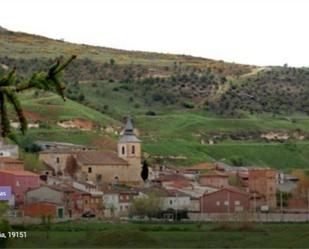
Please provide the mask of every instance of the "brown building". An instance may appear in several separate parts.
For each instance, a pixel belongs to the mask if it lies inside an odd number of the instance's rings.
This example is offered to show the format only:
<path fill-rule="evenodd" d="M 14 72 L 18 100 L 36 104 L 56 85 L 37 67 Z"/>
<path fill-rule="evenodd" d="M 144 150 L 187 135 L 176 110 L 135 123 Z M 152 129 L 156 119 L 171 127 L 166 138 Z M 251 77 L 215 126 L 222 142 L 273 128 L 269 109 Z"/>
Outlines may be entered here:
<path fill-rule="evenodd" d="M 14 170 L 23 171 L 24 169 L 24 162 L 14 158 L 10 157 L 0 157 L 0 170 Z"/>
<path fill-rule="evenodd" d="M 60 175 L 69 175 L 81 181 L 90 181 L 94 184 L 98 185 L 106 183 L 113 183 L 138 184 L 142 182 L 141 175 L 141 142 L 135 135 L 133 125 L 130 118 L 129 118 L 125 126 L 123 133 L 118 141 L 118 152 L 104 151 L 86 150 L 54 149 L 40 153 L 40 159 L 52 169 L 53 173 Z"/>
<path fill-rule="evenodd" d="M 209 171 L 209 172 L 202 174 L 199 175 L 199 183 L 203 186 L 209 186 L 217 188 L 227 187 L 229 184 L 228 185 L 228 180 L 229 176 L 226 174 L 222 172 L 218 171 Z"/>
<path fill-rule="evenodd" d="M 249 193 L 233 187 L 226 187 L 217 191 L 206 194 L 201 197 L 201 203 L 200 205 L 202 213 L 229 213 L 242 212 L 249 211 L 250 207 L 250 198 Z"/>
<path fill-rule="evenodd" d="M 262 198 L 259 205 L 263 205 L 267 206 L 271 209 L 276 208 L 277 204 L 276 197 L 276 171 L 272 169 L 266 168 L 256 168 L 252 169 L 249 169 L 248 174 L 248 186 L 250 193 L 254 194 L 255 193 L 261 197 L 263 197 Z M 258 206 L 255 207 L 258 208 Z"/>
<path fill-rule="evenodd" d="M 142 182 L 141 175 L 141 147 L 140 140 L 135 135 L 131 119 L 128 119 L 123 134 L 118 141 L 118 153 L 107 151 L 82 151 L 77 153 L 76 160 L 78 169 L 77 179 L 91 181 L 95 184 L 114 183 L 137 184 Z"/>
<path fill-rule="evenodd" d="M 54 217 L 52 218 L 63 218 L 64 212 L 64 208 L 54 203 L 48 202 L 35 202 L 37 203 L 32 203 L 24 204 L 21 208 L 22 211 L 24 216 L 37 217 L 37 218 L 42 216 L 42 215 Z"/>
<path fill-rule="evenodd" d="M 46 164 L 52 170 L 55 175 L 64 175 L 68 166 L 72 160 L 74 156 L 78 151 L 76 150 L 67 149 L 59 148 L 61 149 L 55 148 L 57 149 L 53 149 L 40 152 L 39 156 L 39 160 Z"/>

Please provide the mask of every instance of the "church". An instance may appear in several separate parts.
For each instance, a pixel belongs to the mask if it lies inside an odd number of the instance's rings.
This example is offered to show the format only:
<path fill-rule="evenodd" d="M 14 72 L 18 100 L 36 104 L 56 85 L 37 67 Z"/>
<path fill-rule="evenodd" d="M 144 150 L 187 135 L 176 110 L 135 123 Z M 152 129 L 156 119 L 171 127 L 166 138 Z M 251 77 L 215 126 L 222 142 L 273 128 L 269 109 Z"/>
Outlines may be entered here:
<path fill-rule="evenodd" d="M 74 157 L 77 165 L 77 170 L 76 175 L 78 179 L 85 181 L 89 181 L 99 185 L 105 183 L 117 183 L 137 185 L 142 182 L 141 175 L 142 164 L 141 161 L 141 141 L 135 136 L 134 129 L 131 118 L 128 118 L 126 124 L 117 144 L 117 153 L 109 151 L 78 151 Z"/>

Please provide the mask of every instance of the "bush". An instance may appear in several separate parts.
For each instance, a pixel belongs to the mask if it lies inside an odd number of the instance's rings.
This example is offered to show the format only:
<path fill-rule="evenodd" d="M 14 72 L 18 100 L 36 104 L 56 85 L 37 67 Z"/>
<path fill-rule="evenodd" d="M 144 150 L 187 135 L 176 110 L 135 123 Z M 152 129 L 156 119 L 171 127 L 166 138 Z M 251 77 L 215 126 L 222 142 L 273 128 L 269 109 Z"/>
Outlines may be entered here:
<path fill-rule="evenodd" d="M 190 102 L 184 102 L 183 105 L 185 108 L 192 109 L 194 108 L 194 104 Z"/>
<path fill-rule="evenodd" d="M 8 221 L 6 220 L 0 219 L 0 229 L 1 233 L 5 233 L 8 236 L 7 234 L 11 229 L 11 228 Z M 0 238 L 0 248 L 4 248 L 8 247 L 10 241 L 8 237 L 7 238 Z"/>
<path fill-rule="evenodd" d="M 245 164 L 244 160 L 241 156 L 235 155 L 231 157 L 230 160 L 232 164 L 232 165 L 237 166 L 244 166 Z"/>
<path fill-rule="evenodd" d="M 156 112 L 152 111 L 147 111 L 146 114 L 148 116 L 156 116 Z"/>

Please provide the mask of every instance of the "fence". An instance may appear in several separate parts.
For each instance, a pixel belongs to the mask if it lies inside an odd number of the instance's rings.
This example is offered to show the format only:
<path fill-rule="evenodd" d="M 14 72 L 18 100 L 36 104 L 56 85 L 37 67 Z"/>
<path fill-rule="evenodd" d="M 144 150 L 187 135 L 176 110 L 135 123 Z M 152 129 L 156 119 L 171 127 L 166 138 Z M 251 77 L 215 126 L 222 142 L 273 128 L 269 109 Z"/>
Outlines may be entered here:
<path fill-rule="evenodd" d="M 307 213 L 251 213 L 233 213 L 229 214 L 225 213 L 224 214 L 220 213 L 188 213 L 189 219 L 193 221 L 223 221 L 221 220 L 229 221 L 237 221 L 241 222 L 241 221 L 264 222 L 309 222 L 309 214 Z"/>

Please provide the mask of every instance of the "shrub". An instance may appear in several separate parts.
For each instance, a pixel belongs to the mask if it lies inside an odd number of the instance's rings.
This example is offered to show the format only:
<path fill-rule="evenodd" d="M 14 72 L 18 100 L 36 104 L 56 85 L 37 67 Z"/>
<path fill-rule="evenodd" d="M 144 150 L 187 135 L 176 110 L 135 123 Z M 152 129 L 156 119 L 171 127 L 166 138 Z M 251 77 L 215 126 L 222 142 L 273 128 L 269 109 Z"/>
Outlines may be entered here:
<path fill-rule="evenodd" d="M 148 116 L 156 116 L 156 112 L 154 111 L 147 111 L 146 114 Z"/>
<path fill-rule="evenodd" d="M 230 160 L 232 164 L 232 165 L 237 166 L 244 166 L 245 164 L 244 160 L 241 156 L 235 155 L 231 157 Z"/>
<path fill-rule="evenodd" d="M 184 102 L 183 105 L 185 108 L 192 109 L 194 108 L 194 104 L 190 102 Z"/>

